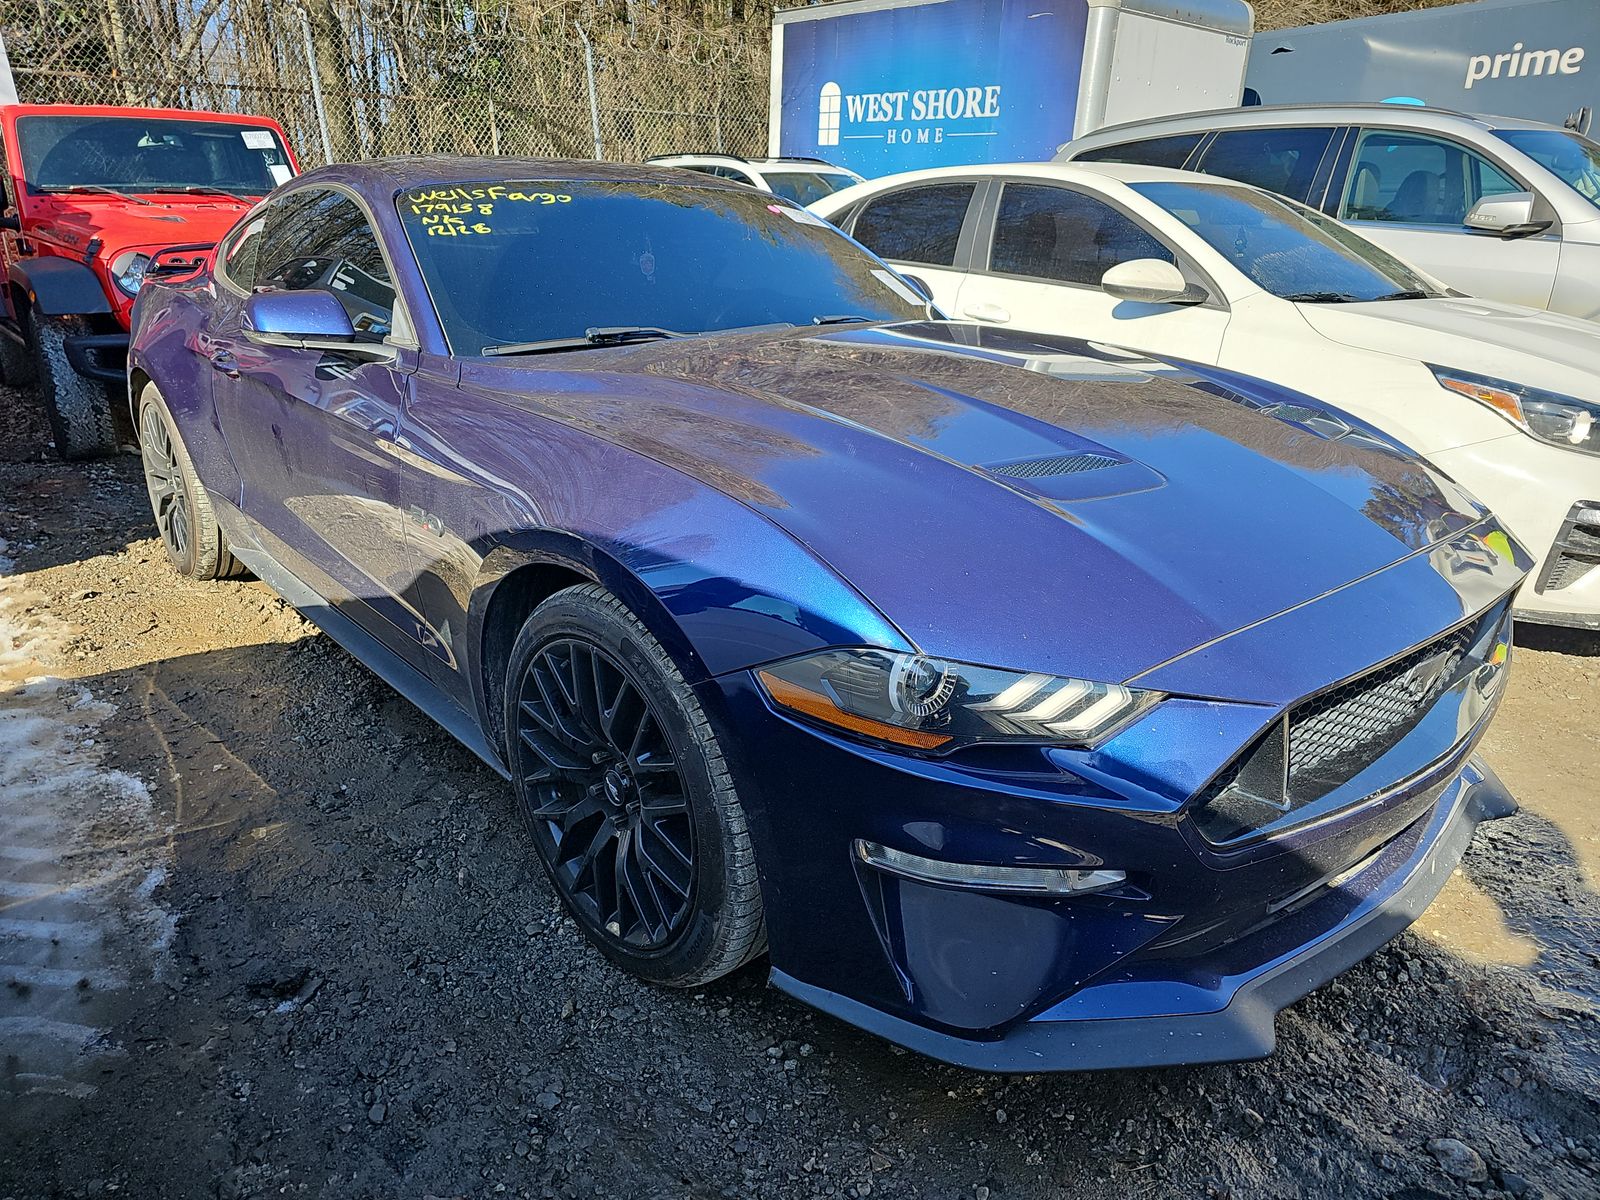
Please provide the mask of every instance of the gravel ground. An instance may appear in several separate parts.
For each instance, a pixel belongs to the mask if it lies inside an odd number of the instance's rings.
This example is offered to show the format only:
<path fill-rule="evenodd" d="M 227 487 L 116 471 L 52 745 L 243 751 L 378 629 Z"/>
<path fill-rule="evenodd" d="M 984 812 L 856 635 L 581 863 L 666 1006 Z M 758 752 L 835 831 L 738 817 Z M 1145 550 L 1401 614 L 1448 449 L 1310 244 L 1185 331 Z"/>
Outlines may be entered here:
<path fill-rule="evenodd" d="M 930 1063 L 816 1014 L 766 987 L 761 963 L 698 994 L 660 991 L 625 978 L 585 945 L 534 865 L 506 786 L 257 582 L 193 585 L 171 572 L 154 537 L 135 459 L 78 467 L 45 459 L 42 423 L 28 401 L 0 391 L 0 555 L 16 562 L 0 585 L 0 716 L 21 732 L 0 753 L 0 915 L 0 1197 L 658 1197 L 1403 1197 L 1600 1195 L 1600 1056 L 1597 1052 L 1600 645 L 1528 630 L 1487 755 L 1525 805 L 1521 815 L 1485 827 L 1444 895 L 1409 934 L 1282 1015 L 1278 1053 L 1264 1063 L 1077 1076 L 991 1078 Z"/>

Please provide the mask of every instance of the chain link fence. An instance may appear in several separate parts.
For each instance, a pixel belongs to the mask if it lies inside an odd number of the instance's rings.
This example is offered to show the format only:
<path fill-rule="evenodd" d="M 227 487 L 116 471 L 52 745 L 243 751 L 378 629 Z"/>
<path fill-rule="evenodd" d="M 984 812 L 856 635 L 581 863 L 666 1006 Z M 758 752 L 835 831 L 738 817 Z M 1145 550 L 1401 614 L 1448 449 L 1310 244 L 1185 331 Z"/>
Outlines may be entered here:
<path fill-rule="evenodd" d="M 754 156 L 766 152 L 771 5 L 737 0 L 621 0 L 575 3 L 528 0 L 0 0 L 0 19 L 19 95 L 26 102 L 165 106 L 267 115 L 284 124 L 304 164 L 395 154 L 439 152 L 588 158 L 628 161 L 676 150 L 714 150 Z"/>

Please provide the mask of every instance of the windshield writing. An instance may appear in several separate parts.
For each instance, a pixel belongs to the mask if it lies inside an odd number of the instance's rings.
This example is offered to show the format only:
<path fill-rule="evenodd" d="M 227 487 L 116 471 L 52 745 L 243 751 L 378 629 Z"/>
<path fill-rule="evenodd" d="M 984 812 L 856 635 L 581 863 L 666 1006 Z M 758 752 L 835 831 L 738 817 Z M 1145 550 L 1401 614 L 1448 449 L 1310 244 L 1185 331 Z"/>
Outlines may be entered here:
<path fill-rule="evenodd" d="M 418 187 L 397 196 L 397 209 L 452 347 L 458 354 L 477 355 L 487 348 L 558 339 L 584 339 L 589 330 L 652 329 L 691 334 L 775 324 L 805 325 L 846 314 L 866 320 L 912 319 L 924 315 L 922 302 L 883 264 L 820 219 L 753 190 L 630 182 L 505 182 Z"/>

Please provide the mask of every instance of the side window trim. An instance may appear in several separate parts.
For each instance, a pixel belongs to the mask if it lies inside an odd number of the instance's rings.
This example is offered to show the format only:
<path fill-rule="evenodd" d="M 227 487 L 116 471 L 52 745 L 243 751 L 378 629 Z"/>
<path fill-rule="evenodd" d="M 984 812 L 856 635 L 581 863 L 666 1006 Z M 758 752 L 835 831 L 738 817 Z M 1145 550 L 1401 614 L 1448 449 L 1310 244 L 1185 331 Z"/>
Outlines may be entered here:
<path fill-rule="evenodd" d="M 1355 148 L 1359 141 L 1360 129 L 1354 126 L 1347 125 L 1342 128 L 1337 140 L 1339 144 L 1327 177 L 1322 182 L 1322 195 L 1308 200 L 1307 205 L 1336 220 L 1349 180 L 1354 161 Z"/>
<path fill-rule="evenodd" d="M 352 189 L 336 182 L 311 181 L 304 186 L 275 194 L 251 212 L 267 215 L 275 204 L 306 191 L 317 190 L 337 193 L 352 201 L 372 230 L 374 241 L 383 260 L 395 295 L 394 307 L 391 312 L 390 331 L 380 343 L 407 349 L 417 349 L 419 345 L 409 307 L 401 288 L 395 262 L 371 207 Z M 234 291 L 248 295 L 251 289 L 241 289 L 233 282 Z"/>
<path fill-rule="evenodd" d="M 1335 190 L 1334 180 L 1341 175 L 1341 164 L 1348 173 L 1347 149 L 1353 154 L 1354 139 L 1351 134 L 1351 126 L 1337 127 L 1313 178 L 1307 198 L 1300 202 L 1311 208 L 1320 210 L 1328 194 Z M 1342 195 L 1342 186 L 1338 190 Z"/>
<path fill-rule="evenodd" d="M 1089 284 L 997 271 L 990 269 L 1000 205 L 1005 187 L 1010 184 L 1047 186 L 1069 191 L 1100 203 L 1120 214 L 1147 236 L 1164 246 L 1174 257 L 1177 266 L 1186 278 L 1204 287 L 1209 296 L 1199 307 L 1231 312 L 1225 297 L 1213 278 L 1190 256 L 1171 244 L 1170 240 L 1153 230 L 1143 219 L 1116 200 L 1075 185 L 1044 177 L 1006 176 L 990 178 L 990 194 L 986 199 L 981 252 L 975 254 L 967 273 L 994 278 L 1093 292 L 1103 292 L 1100 284 Z"/>
<path fill-rule="evenodd" d="M 998 213 L 1001 182 L 991 177 L 977 180 L 977 186 L 964 223 L 958 244 L 954 270 L 967 274 L 980 273 L 980 265 L 986 267 Z"/>
<path fill-rule="evenodd" d="M 227 258 L 245 236 L 254 222 L 258 220 L 264 221 L 272 200 L 264 200 L 247 212 L 237 225 L 214 246 L 212 276 L 221 281 L 227 289 L 238 295 L 249 296 L 253 286 L 243 284 L 234 278 L 226 269 Z M 265 237 L 264 223 L 260 236 Z"/>

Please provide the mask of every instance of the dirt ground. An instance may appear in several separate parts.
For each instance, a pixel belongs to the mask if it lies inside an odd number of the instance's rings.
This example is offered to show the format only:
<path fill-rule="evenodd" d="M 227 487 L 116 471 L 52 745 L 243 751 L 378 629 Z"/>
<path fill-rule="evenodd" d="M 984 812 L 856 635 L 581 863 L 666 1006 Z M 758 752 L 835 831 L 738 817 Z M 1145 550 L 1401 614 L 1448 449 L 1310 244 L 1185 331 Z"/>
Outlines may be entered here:
<path fill-rule="evenodd" d="M 1263 1063 L 1077 1076 L 991 1078 L 930 1063 L 814 1013 L 766 987 L 761 964 L 700 993 L 662 992 L 618 974 L 581 940 L 533 863 L 507 787 L 437 728 L 256 582 L 196 585 L 175 576 L 155 539 L 135 459 L 79 467 L 51 461 L 31 402 L 0 395 L 0 1200 L 46 1197 L 632 1197 L 858 1196 L 967 1198 L 1600 1196 L 1599 928 L 1600 644 L 1526 630 L 1487 756 L 1524 804 L 1521 815 L 1484 827 L 1446 893 L 1410 933 L 1282 1015 L 1278 1053 Z"/>

